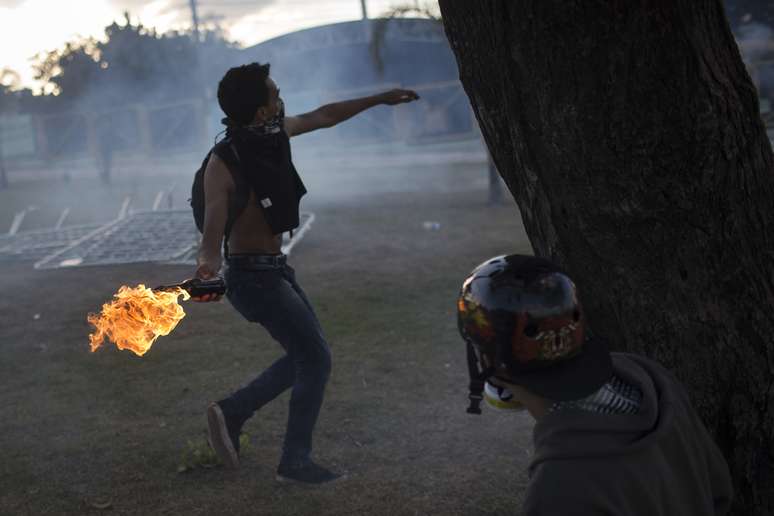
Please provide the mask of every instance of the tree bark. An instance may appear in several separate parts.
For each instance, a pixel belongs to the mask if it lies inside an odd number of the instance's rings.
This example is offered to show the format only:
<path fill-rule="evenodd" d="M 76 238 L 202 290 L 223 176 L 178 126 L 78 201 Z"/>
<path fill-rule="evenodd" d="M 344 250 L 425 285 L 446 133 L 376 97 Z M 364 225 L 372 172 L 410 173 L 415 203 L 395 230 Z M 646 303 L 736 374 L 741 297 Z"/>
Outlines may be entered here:
<path fill-rule="evenodd" d="M 774 220 L 774 171 L 771 146 L 761 120 L 756 92 L 746 71 L 719 0 L 568 2 L 564 0 L 440 1 L 446 32 L 459 64 L 460 75 L 495 163 L 518 205 L 536 255 L 550 257 L 565 267 L 576 281 L 592 328 L 622 350 L 644 353 L 671 368 L 686 385 L 698 410 L 727 458 L 735 483 L 735 515 L 774 513 Z"/>

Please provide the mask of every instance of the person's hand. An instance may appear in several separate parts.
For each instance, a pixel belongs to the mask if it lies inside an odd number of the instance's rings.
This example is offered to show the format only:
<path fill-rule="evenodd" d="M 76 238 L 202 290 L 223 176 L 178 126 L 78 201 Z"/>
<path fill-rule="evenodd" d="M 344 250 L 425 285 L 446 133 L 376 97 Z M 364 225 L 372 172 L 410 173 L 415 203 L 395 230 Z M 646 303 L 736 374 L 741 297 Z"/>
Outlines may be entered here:
<path fill-rule="evenodd" d="M 210 261 L 205 260 L 200 262 L 196 270 L 195 277 L 204 280 L 211 279 L 217 276 L 217 273 L 220 268 L 220 258 Z M 220 300 L 222 296 L 217 294 L 204 294 L 206 295 L 195 297 L 191 297 L 191 300 L 197 302 L 215 302 Z"/>
<path fill-rule="evenodd" d="M 219 301 L 222 297 L 221 295 L 215 294 L 204 294 L 206 295 L 195 297 L 193 297 L 189 298 L 193 301 L 198 302 L 215 302 Z"/>
<path fill-rule="evenodd" d="M 380 95 L 382 103 L 388 105 L 394 105 L 411 102 L 420 99 L 419 95 L 414 90 L 398 89 L 394 89 L 389 91 L 385 92 Z"/>

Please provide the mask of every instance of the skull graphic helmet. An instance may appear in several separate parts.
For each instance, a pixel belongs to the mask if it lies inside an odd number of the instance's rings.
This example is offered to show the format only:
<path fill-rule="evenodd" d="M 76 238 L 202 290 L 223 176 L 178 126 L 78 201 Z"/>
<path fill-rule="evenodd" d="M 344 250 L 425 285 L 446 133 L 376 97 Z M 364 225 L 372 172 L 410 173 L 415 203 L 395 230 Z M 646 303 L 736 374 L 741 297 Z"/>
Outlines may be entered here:
<path fill-rule="evenodd" d="M 461 335 L 469 347 L 468 357 L 471 374 L 471 397 L 474 390 L 474 373 L 478 372 L 478 382 L 492 376 L 507 382 L 534 388 L 537 394 L 550 395 L 557 400 L 575 395 L 571 388 L 554 389 L 544 373 L 577 368 L 577 359 L 589 350 L 584 314 L 574 282 L 555 264 L 545 259 L 531 256 L 511 255 L 492 258 L 475 268 L 463 283 L 457 302 L 458 326 Z M 597 383 L 597 375 L 579 383 L 577 392 L 586 391 L 589 385 Z M 597 352 L 602 364 L 611 362 L 605 350 L 602 355 Z M 475 360 L 484 371 L 474 370 L 471 360 Z M 576 372 L 571 378 L 584 374 Z M 594 365 L 591 370 L 600 369 Z"/>

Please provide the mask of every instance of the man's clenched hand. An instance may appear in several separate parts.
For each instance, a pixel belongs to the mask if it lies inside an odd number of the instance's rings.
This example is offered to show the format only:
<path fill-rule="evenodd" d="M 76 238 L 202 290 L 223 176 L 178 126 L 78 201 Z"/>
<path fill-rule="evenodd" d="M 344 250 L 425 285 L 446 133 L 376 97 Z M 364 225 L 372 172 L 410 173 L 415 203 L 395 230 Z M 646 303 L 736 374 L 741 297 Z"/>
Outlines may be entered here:
<path fill-rule="evenodd" d="M 394 89 L 383 93 L 380 96 L 382 103 L 388 105 L 394 105 L 411 102 L 420 99 L 419 95 L 414 90 L 398 89 Z"/>
<path fill-rule="evenodd" d="M 196 270 L 195 277 L 205 280 L 215 278 L 220 268 L 220 259 L 218 259 L 215 264 L 210 261 L 204 261 L 200 260 Z M 219 301 L 222 296 L 217 294 L 208 294 L 198 297 L 191 297 L 191 300 L 198 302 L 212 302 Z"/>

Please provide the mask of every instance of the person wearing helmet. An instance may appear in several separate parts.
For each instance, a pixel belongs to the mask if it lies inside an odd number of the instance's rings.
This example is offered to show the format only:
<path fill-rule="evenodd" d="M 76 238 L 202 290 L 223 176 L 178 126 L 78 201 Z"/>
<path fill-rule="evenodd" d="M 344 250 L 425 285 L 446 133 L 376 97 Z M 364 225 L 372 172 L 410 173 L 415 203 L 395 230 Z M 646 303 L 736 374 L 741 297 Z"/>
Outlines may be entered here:
<path fill-rule="evenodd" d="M 482 399 L 498 408 L 526 410 L 536 420 L 533 436 L 535 450 L 528 468 L 530 479 L 523 508 L 526 515 L 631 515 L 678 514 L 682 516 L 727 514 L 734 494 L 727 463 L 692 406 L 685 388 L 661 365 L 640 355 L 609 352 L 605 343 L 588 329 L 573 281 L 555 263 L 539 257 L 512 255 L 493 258 L 476 267 L 464 282 L 458 300 L 458 328 L 467 345 L 470 379 L 469 413 L 479 414 Z"/>

